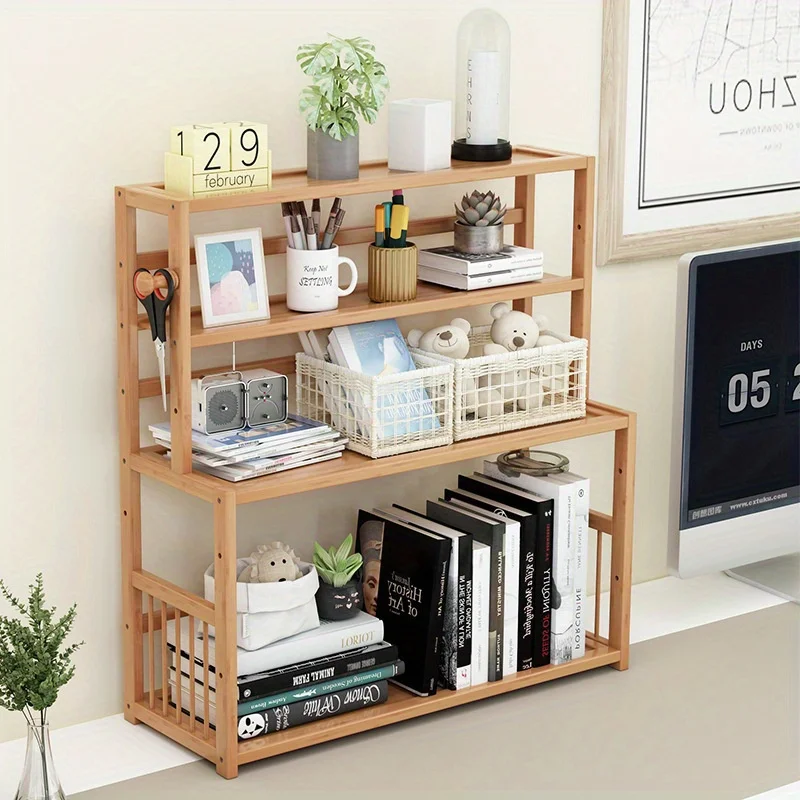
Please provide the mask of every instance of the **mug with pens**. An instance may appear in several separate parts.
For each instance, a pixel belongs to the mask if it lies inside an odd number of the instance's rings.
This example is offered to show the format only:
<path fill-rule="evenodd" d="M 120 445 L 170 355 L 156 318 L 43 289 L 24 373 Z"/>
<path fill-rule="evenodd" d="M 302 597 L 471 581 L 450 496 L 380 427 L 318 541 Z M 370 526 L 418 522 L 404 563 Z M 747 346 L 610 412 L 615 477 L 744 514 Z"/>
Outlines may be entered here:
<path fill-rule="evenodd" d="M 281 204 L 283 218 L 287 236 L 287 268 L 286 301 L 288 310 L 304 312 L 315 312 L 333 310 L 338 307 L 339 298 L 350 294 L 355 290 L 358 279 L 357 267 L 353 261 L 340 255 L 335 240 L 345 216 L 341 198 L 336 197 L 323 230 L 320 202 L 317 198 L 312 201 L 311 214 L 307 214 L 305 202 L 285 202 Z M 339 267 L 344 264 L 350 268 L 351 278 L 346 290 L 339 287 Z"/>
<path fill-rule="evenodd" d="M 407 240 L 410 209 L 405 203 L 402 190 L 394 190 L 391 202 L 384 202 L 375 206 L 374 241 L 369 247 L 368 258 L 368 297 L 375 302 L 397 302 L 415 299 L 417 294 L 417 247 Z"/>

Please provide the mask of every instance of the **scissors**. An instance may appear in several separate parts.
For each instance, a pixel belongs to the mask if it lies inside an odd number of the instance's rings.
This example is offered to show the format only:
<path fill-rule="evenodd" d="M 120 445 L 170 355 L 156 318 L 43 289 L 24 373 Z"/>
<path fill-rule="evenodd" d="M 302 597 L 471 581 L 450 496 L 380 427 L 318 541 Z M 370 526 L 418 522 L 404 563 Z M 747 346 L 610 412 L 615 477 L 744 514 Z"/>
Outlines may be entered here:
<path fill-rule="evenodd" d="M 166 332 L 166 311 L 173 298 L 175 290 L 175 283 L 170 272 L 164 268 L 155 270 L 154 275 L 163 277 L 166 283 L 166 290 L 155 288 L 148 294 L 143 293 L 138 286 L 137 277 L 142 273 L 150 273 L 144 268 L 136 270 L 133 277 L 133 285 L 135 294 L 145 310 L 149 319 L 151 332 L 159 365 L 159 373 L 163 406 L 165 412 L 167 408 L 165 366 Z"/>

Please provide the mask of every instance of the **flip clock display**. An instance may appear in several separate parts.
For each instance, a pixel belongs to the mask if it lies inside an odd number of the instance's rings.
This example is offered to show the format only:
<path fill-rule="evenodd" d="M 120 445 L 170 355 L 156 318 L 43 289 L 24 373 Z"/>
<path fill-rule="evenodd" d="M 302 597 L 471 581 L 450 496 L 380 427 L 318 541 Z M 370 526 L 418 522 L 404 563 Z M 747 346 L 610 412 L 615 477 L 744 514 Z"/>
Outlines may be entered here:
<path fill-rule="evenodd" d="M 192 428 L 204 434 L 220 433 L 250 427 L 255 428 L 286 420 L 288 415 L 288 380 L 286 376 L 266 369 L 255 369 L 206 376 L 192 381 Z"/>
<path fill-rule="evenodd" d="M 272 181 L 271 152 L 268 148 L 267 124 L 238 121 L 232 122 L 179 126 L 172 128 L 170 134 L 170 151 L 165 154 L 165 189 L 193 197 L 270 189 Z"/>
<path fill-rule="evenodd" d="M 755 253 L 750 257 L 728 260 L 725 253 L 694 258 L 690 275 L 690 319 L 687 352 L 684 447 L 687 452 L 685 487 L 681 501 L 685 528 L 762 510 L 797 499 L 800 480 L 800 328 L 798 305 L 800 294 L 800 257 L 796 245 L 787 245 L 767 259 Z"/>

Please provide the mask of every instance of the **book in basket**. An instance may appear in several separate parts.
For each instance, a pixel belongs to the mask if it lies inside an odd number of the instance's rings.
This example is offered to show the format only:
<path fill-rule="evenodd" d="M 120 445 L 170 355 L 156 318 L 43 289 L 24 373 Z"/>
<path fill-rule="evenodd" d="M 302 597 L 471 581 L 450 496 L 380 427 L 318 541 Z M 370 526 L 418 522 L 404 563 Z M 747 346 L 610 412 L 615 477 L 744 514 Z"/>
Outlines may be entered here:
<path fill-rule="evenodd" d="M 356 324 L 334 328 L 329 336 L 332 357 L 336 363 L 361 374 L 373 377 L 385 377 L 415 372 L 416 367 L 396 321 L 391 319 Z M 401 383 L 396 391 L 378 389 L 376 431 L 379 438 L 390 439 L 422 431 L 439 428 L 440 424 L 425 388 L 403 388 Z M 355 417 L 365 429 L 370 427 L 370 399 L 362 392 L 348 392 L 348 399 L 353 407 Z"/>

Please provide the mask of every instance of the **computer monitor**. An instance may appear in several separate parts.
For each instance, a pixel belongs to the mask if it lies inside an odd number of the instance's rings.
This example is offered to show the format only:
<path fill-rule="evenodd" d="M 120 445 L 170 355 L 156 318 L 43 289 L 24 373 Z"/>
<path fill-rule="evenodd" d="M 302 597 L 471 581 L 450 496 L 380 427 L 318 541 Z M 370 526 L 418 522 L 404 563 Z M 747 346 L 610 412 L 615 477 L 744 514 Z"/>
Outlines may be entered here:
<path fill-rule="evenodd" d="M 800 593 L 800 558 L 779 564 L 775 558 L 800 553 L 800 239 L 750 247 L 687 254 L 678 261 L 677 334 L 670 510 L 669 563 L 672 571 L 684 578 L 759 562 L 758 575 L 771 570 L 797 586 L 781 586 L 777 592 L 793 599 Z"/>

